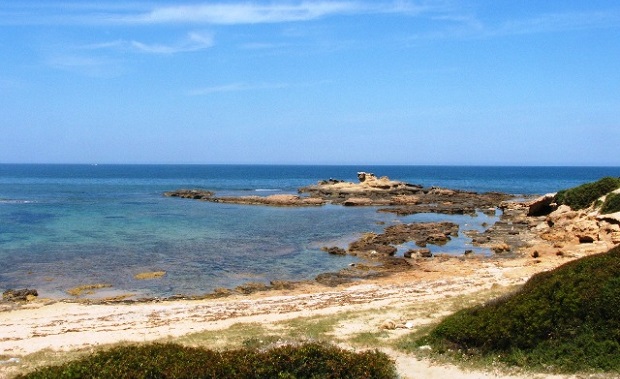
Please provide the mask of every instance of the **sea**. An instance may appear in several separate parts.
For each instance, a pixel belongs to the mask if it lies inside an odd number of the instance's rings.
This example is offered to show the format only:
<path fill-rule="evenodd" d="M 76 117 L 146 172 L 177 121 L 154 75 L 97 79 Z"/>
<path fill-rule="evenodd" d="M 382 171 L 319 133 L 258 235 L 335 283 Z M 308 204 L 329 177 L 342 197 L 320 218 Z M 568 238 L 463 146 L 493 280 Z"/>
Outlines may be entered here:
<path fill-rule="evenodd" d="M 409 183 L 480 192 L 497 191 L 523 196 L 548 193 L 575 186 L 607 176 L 620 176 L 620 167 L 498 167 L 454 166 L 385 166 L 207 165 L 85 165 L 0 164 L 0 292 L 10 289 L 33 288 L 44 298 L 69 298 L 68 288 L 105 283 L 107 287 L 87 296 L 104 297 L 125 295 L 135 298 L 203 295 L 220 288 L 229 288 L 255 282 L 267 284 L 274 280 L 309 280 L 324 272 L 335 272 L 359 261 L 357 257 L 328 255 L 321 247 L 344 246 L 367 232 L 380 232 L 388 225 L 407 222 L 452 221 L 460 224 L 462 230 L 483 230 L 499 217 L 480 214 L 475 216 L 423 214 L 402 217 L 377 211 L 377 207 L 347 207 L 332 205 L 302 208 L 285 208 L 214 203 L 164 197 L 163 192 L 184 188 L 212 189 L 219 196 L 265 195 L 297 192 L 298 188 L 330 178 L 357 182 L 357 172 L 363 171 Z M 462 235 L 444 246 L 431 246 L 434 253 L 462 254 L 467 248 L 484 255 L 490 252 L 470 246 L 470 241 Z M 137 280 L 136 273 L 165 271 L 164 277 L 148 280 Z M 399 255 L 413 246 L 399 246 Z"/>

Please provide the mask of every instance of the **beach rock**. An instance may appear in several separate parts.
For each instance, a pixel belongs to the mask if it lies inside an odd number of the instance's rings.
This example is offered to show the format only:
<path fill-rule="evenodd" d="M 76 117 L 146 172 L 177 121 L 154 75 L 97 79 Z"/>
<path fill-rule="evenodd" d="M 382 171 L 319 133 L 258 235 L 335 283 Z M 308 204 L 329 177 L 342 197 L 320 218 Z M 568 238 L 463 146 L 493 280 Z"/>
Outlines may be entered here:
<path fill-rule="evenodd" d="M 556 194 L 555 193 L 551 193 L 532 199 L 527 199 L 523 201 L 502 201 L 498 207 L 504 211 L 520 211 L 525 210 L 527 216 L 542 216 L 547 215 L 556 209 L 558 205 L 554 203 Z"/>
<path fill-rule="evenodd" d="M 430 249 L 424 248 L 422 249 L 411 249 L 405 252 L 404 255 L 405 258 L 430 258 L 433 256 Z"/>
<path fill-rule="evenodd" d="M 419 246 L 423 247 L 427 244 L 437 244 L 441 245 L 450 240 L 450 236 L 458 236 L 459 225 L 449 222 L 441 222 L 437 223 L 422 223 L 398 224 L 387 227 L 382 234 L 368 233 L 350 244 L 348 249 L 350 253 L 369 252 L 375 252 L 378 254 L 394 255 L 398 249 L 395 246 L 403 244 L 407 242 L 414 242 Z"/>
<path fill-rule="evenodd" d="M 163 196 L 170 197 L 176 197 L 201 200 L 210 199 L 214 196 L 214 192 L 198 189 L 181 189 L 173 191 L 165 192 Z"/>
<path fill-rule="evenodd" d="M 5 301 L 11 302 L 26 301 L 30 301 L 38 297 L 38 291 L 35 289 L 20 289 L 18 290 L 12 289 L 3 292 L 2 299 Z"/>
<path fill-rule="evenodd" d="M 318 275 L 315 279 L 315 281 L 323 285 L 331 287 L 335 287 L 339 285 L 351 282 L 354 279 L 338 274 L 340 273 L 323 273 Z"/>
<path fill-rule="evenodd" d="M 338 247 L 324 247 L 320 250 L 322 250 L 332 255 L 346 255 L 347 253 L 345 249 Z"/>
<path fill-rule="evenodd" d="M 242 294 L 250 294 L 254 293 L 268 290 L 269 288 L 265 283 L 255 282 L 251 282 L 236 287 L 235 290 L 236 291 Z"/>
<path fill-rule="evenodd" d="M 372 199 L 364 197 L 352 197 L 347 199 L 343 202 L 344 207 L 345 206 L 368 206 L 373 205 L 373 203 Z"/>

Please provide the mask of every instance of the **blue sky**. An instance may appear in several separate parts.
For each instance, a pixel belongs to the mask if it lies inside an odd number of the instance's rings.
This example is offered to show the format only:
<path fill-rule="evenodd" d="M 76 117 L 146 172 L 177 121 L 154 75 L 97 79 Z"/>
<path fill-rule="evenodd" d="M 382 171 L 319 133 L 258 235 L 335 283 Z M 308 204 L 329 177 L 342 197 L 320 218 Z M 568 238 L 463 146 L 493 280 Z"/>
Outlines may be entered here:
<path fill-rule="evenodd" d="M 206 163 L 552 165 L 620 165 L 620 1 L 519 0 L 305 1 L 79 1 L 22 0 L 0 2 L 0 163 Z"/>

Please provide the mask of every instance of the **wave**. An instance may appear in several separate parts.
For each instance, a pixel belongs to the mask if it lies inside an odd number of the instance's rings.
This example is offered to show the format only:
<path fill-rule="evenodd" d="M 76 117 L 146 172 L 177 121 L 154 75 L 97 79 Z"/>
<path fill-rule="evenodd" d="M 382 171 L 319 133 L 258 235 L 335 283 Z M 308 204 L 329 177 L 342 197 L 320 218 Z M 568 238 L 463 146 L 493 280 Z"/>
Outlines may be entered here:
<path fill-rule="evenodd" d="M 0 204 L 26 204 L 35 203 L 35 201 L 30 200 L 26 200 L 8 199 L 0 199 Z"/>
<path fill-rule="evenodd" d="M 253 190 L 256 192 L 275 192 L 282 191 L 279 189 L 271 189 L 267 188 L 263 189 L 264 188 L 261 188 Z"/>

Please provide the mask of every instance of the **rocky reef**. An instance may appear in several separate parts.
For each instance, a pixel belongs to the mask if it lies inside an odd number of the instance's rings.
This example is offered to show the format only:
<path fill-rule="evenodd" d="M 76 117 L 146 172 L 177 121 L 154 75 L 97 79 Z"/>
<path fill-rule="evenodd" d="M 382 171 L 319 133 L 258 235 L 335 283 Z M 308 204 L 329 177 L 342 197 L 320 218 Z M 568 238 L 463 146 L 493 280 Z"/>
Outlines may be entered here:
<path fill-rule="evenodd" d="M 470 259 L 474 249 L 464 250 L 462 255 L 433 254 L 427 245 L 441 246 L 461 233 L 471 239 L 471 246 L 489 249 L 494 259 L 521 258 L 530 259 L 533 266 L 545 260 L 572 259 L 606 251 L 620 244 L 620 212 L 612 213 L 601 211 L 610 208 L 616 211 L 616 198 L 620 193 L 620 188 L 600 196 L 594 196 L 588 205 L 574 210 L 561 199 L 586 198 L 581 192 L 592 192 L 591 188 L 603 187 L 596 183 L 577 190 L 577 196 L 570 190 L 538 197 L 518 200 L 512 195 L 500 193 L 479 193 L 435 187 L 425 187 L 376 176 L 372 173 L 360 172 L 356 183 L 330 179 L 299 189 L 297 195 L 285 194 L 266 196 L 218 197 L 213 192 L 204 190 L 177 190 L 164 195 L 221 203 L 278 206 L 320 206 L 326 204 L 349 206 L 376 206 L 380 212 L 391 212 L 401 216 L 419 213 L 457 214 L 475 215 L 479 212 L 494 214 L 501 209 L 499 220 L 482 232 L 471 230 L 459 231 L 459 225 L 449 222 L 413 223 L 398 223 L 386 227 L 382 233 L 365 233 L 345 248 L 336 246 L 322 248 L 326 253 L 337 255 L 354 255 L 364 258 L 366 263 L 358 263 L 336 273 L 323 273 L 316 278 L 317 282 L 331 286 L 366 278 L 371 278 L 409 270 L 430 259 L 449 260 Z M 417 247 L 398 254 L 406 243 L 414 243 Z"/>
<path fill-rule="evenodd" d="M 475 214 L 476 210 L 489 210 L 493 213 L 501 201 L 509 199 L 510 195 L 498 193 L 488 193 L 480 194 L 473 192 L 445 189 L 434 187 L 426 188 L 422 186 L 399 181 L 393 181 L 386 177 L 378 177 L 371 173 L 358 172 L 358 183 L 348 182 L 334 179 L 324 180 L 315 185 L 303 187 L 298 190 L 298 195 L 288 194 L 279 194 L 267 196 L 254 196 L 220 197 L 211 191 L 196 189 L 183 189 L 164 193 L 165 196 L 186 198 L 219 203 L 229 203 L 249 205 L 288 206 L 320 206 L 326 204 L 334 204 L 346 206 L 386 206 L 385 212 L 392 212 L 402 215 L 418 213 Z"/>

